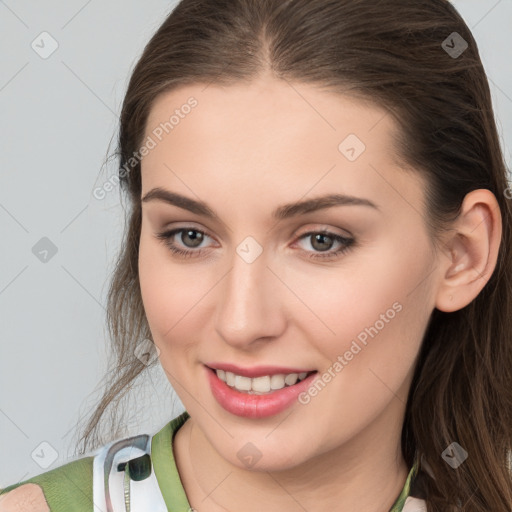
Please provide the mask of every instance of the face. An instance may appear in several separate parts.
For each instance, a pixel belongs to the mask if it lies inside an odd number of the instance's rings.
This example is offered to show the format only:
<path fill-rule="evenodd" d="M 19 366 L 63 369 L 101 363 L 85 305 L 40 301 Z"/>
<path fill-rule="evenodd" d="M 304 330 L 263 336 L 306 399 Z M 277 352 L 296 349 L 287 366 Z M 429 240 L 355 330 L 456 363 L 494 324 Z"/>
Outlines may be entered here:
<path fill-rule="evenodd" d="M 424 183 L 419 175 L 397 167 L 392 139 L 396 125 L 386 111 L 349 97 L 302 84 L 293 85 L 264 78 L 250 84 L 222 87 L 189 84 L 159 97 L 152 107 L 145 131 L 154 143 L 142 160 L 142 224 L 140 240 L 139 275 L 144 307 L 164 372 L 197 426 L 217 453 L 232 464 L 243 467 L 244 449 L 261 458 L 257 468 L 271 470 L 290 468 L 335 449 L 353 458 L 400 431 L 415 360 L 435 301 L 435 253 L 425 227 Z M 148 195 L 157 188 L 185 197 L 180 203 Z M 307 202 L 336 194 L 339 200 L 318 204 Z M 174 124 L 162 132 L 162 125 L 175 113 Z M 189 207 L 197 201 L 207 206 L 201 209 Z M 306 201 L 306 207 L 282 207 Z"/>

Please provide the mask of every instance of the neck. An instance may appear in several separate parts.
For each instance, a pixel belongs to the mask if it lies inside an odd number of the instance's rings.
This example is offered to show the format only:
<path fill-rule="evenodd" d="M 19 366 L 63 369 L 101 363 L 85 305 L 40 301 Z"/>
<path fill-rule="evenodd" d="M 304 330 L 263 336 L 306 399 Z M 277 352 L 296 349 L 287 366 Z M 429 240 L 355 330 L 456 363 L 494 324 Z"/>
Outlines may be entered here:
<path fill-rule="evenodd" d="M 277 471 L 262 471 L 242 469 L 228 462 L 217 452 L 191 417 L 176 434 L 174 444 L 176 462 L 184 488 L 192 508 L 198 512 L 221 512 L 239 510 L 250 512 L 303 512 L 322 512 L 326 510 L 372 512 L 389 512 L 403 487 L 409 471 L 400 451 L 400 429 L 386 418 L 380 424 L 385 426 L 379 430 L 373 425 L 358 434 L 356 439 L 319 455 L 289 469 Z"/>

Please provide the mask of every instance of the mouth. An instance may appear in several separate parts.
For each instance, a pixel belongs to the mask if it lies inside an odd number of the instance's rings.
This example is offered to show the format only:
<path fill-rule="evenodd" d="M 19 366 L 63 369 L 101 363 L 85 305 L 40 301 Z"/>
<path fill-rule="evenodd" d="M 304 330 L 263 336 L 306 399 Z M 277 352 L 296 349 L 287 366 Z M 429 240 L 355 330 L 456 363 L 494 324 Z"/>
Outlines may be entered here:
<path fill-rule="evenodd" d="M 277 373 L 277 372 L 272 373 L 265 369 L 251 372 L 246 371 L 242 371 L 245 375 L 219 368 L 206 367 L 230 388 L 239 392 L 251 395 L 261 395 L 270 394 L 276 391 L 293 386 L 304 380 L 313 374 L 318 372 L 315 370 L 307 371 L 297 371 Z M 253 377 L 248 376 L 247 373 L 260 373 L 267 371 L 269 373 Z"/>
<path fill-rule="evenodd" d="M 308 388 L 312 385 L 318 374 L 317 370 L 296 371 L 288 373 L 290 369 L 286 369 L 274 367 L 261 367 L 249 369 L 238 369 L 236 373 L 232 371 L 233 366 L 223 365 L 223 368 L 219 368 L 203 365 L 210 388 L 213 397 L 224 410 L 236 416 L 251 419 L 261 419 L 276 415 L 291 407 Z M 252 374 L 257 376 L 248 376 L 247 373 Z M 240 375 L 243 371 L 247 375 Z"/>

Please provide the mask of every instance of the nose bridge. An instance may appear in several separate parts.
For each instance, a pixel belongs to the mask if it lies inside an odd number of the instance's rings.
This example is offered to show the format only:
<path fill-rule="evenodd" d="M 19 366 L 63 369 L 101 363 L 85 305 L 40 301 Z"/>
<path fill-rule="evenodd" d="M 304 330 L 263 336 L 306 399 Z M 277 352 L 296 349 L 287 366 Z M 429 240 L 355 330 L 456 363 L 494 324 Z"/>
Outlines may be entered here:
<path fill-rule="evenodd" d="M 231 270 L 224 276 L 224 284 L 217 305 L 217 330 L 226 342 L 241 346 L 250 343 L 258 338 L 278 335 L 277 330 L 279 322 L 279 298 L 276 294 L 277 280 L 273 273 L 267 267 L 270 263 L 267 253 L 261 244 L 249 235 L 236 247 L 232 259 Z"/>

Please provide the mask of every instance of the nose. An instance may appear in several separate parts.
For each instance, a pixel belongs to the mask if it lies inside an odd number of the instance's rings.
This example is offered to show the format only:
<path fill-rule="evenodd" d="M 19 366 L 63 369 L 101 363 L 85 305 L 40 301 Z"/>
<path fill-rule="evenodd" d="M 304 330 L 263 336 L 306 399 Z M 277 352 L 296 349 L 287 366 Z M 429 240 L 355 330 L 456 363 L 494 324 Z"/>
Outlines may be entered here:
<path fill-rule="evenodd" d="M 262 342 L 267 342 L 279 337 L 286 327 L 286 308 L 283 302 L 286 287 L 279 278 L 279 269 L 267 256 L 265 250 L 251 262 L 251 252 L 256 248 L 250 247 L 248 253 L 240 252 L 235 252 L 232 257 L 230 270 L 226 273 L 218 287 L 218 293 L 219 297 L 216 303 L 216 328 L 219 335 L 227 344 L 242 350 L 252 350 L 256 347 L 260 347 Z"/>

